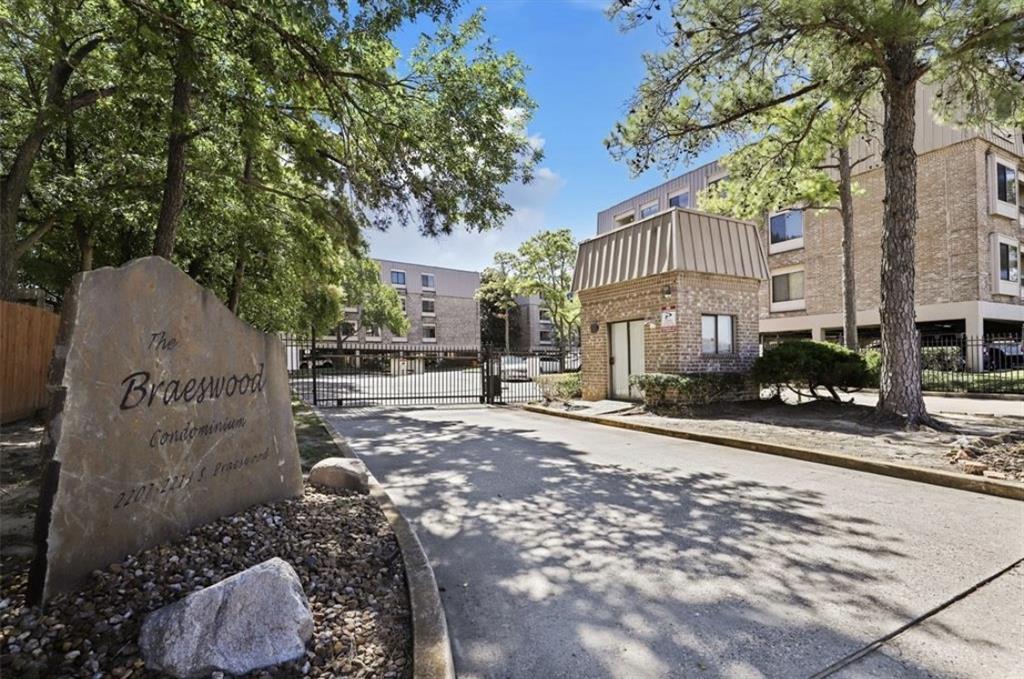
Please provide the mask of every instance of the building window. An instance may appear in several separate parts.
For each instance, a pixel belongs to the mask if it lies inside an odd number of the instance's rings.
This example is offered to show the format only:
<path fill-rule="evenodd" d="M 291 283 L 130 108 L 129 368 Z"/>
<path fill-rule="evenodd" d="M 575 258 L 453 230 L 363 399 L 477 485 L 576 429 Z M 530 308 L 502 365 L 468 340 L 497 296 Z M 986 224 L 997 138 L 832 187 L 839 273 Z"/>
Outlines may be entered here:
<path fill-rule="evenodd" d="M 381 327 L 378 325 L 371 325 L 366 327 L 366 340 L 380 340 L 381 334 Z"/>
<path fill-rule="evenodd" d="M 994 179 L 994 185 L 992 189 L 992 213 L 1014 219 L 1018 219 L 1018 174 L 1015 163 L 997 156 L 993 156 L 992 175 Z"/>
<path fill-rule="evenodd" d="M 769 252 L 773 253 L 796 249 L 803 247 L 803 210 L 789 210 L 770 216 L 769 221 Z"/>
<path fill-rule="evenodd" d="M 643 219 L 653 215 L 658 212 L 659 205 L 658 201 L 653 201 L 653 202 L 640 206 L 640 218 Z"/>
<path fill-rule="evenodd" d="M 539 311 L 539 321 L 546 323 L 551 323 L 552 321 L 551 314 L 549 310 L 545 308 L 541 308 Z"/>
<path fill-rule="evenodd" d="M 552 344 L 554 341 L 554 335 L 552 330 L 548 329 L 546 330 L 540 330 L 539 335 L 539 340 L 540 344 Z"/>
<path fill-rule="evenodd" d="M 390 270 L 390 280 L 392 285 L 403 287 L 406 285 L 406 272 L 399 270 Z"/>
<path fill-rule="evenodd" d="M 689 190 L 685 190 L 671 195 L 670 194 L 668 202 L 670 207 L 687 208 L 689 207 Z"/>
<path fill-rule="evenodd" d="M 436 342 L 436 325 L 423 325 L 423 341 L 430 343 Z"/>
<path fill-rule="evenodd" d="M 434 274 L 426 274 L 421 274 L 421 288 L 428 290 L 435 290 L 435 278 Z"/>
<path fill-rule="evenodd" d="M 804 293 L 804 270 L 783 271 L 771 276 L 771 311 L 784 311 L 801 309 L 805 308 Z"/>
<path fill-rule="evenodd" d="M 994 294 L 1018 296 L 1020 292 L 1021 279 L 1020 272 L 1020 242 L 1013 238 L 999 234 L 993 234 L 993 290 Z"/>
<path fill-rule="evenodd" d="M 635 215 L 633 211 L 631 211 L 622 213 L 614 217 L 614 220 L 618 226 L 623 226 L 632 223 L 635 219 Z"/>
<path fill-rule="evenodd" d="M 1019 280 L 1019 253 L 1018 246 L 1004 242 L 999 243 L 999 253 L 1000 263 L 999 276 L 1001 280 L 1016 282 Z"/>
<path fill-rule="evenodd" d="M 403 313 L 407 313 L 407 298 L 404 296 L 399 296 L 401 308 Z"/>
<path fill-rule="evenodd" d="M 431 315 L 431 316 L 435 314 L 435 299 L 423 299 L 421 302 L 421 310 L 423 315 Z"/>
<path fill-rule="evenodd" d="M 715 354 L 732 353 L 734 344 L 734 317 L 730 315 L 702 315 L 701 319 L 702 327 L 702 352 L 706 354 Z"/>
<path fill-rule="evenodd" d="M 358 331 L 358 322 L 354 320 L 346 320 L 341 323 L 339 330 L 341 338 L 348 340 L 352 340 Z"/>

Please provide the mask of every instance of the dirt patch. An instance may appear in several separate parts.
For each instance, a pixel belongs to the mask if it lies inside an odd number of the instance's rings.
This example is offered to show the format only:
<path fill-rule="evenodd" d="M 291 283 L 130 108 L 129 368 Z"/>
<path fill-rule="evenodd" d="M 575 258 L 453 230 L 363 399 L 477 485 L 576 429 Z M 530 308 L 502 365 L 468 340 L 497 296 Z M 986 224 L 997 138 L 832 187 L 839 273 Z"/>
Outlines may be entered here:
<path fill-rule="evenodd" d="M 965 441 L 992 440 L 1003 435 L 1024 433 L 1024 422 L 1020 418 L 945 414 L 935 416 L 942 429 L 906 430 L 898 420 L 888 421 L 877 417 L 874 408 L 860 404 L 819 401 L 791 404 L 774 401 L 756 401 L 742 403 L 722 404 L 670 414 L 659 414 L 640 409 L 633 413 L 611 415 L 607 418 L 697 433 L 726 436 L 819 450 L 951 471 L 949 453 L 962 448 Z M 1017 459 L 1011 454 L 995 451 L 991 454 Z"/>
<path fill-rule="evenodd" d="M 965 437 L 957 442 L 957 447 L 946 455 L 951 464 L 955 464 L 965 473 L 981 475 L 991 478 L 1024 481 L 1024 430 L 1007 432 L 999 435 L 970 439 Z"/>

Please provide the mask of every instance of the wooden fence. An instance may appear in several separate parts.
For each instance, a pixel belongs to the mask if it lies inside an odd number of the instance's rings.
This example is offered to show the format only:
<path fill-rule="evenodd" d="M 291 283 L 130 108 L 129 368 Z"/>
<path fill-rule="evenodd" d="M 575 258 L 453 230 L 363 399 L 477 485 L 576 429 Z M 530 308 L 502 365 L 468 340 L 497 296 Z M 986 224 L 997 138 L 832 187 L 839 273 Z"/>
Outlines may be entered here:
<path fill-rule="evenodd" d="M 49 395 L 46 389 L 48 371 L 57 335 L 60 318 L 57 314 L 38 308 L 4 301 L 0 301 L 0 422 L 5 423 L 30 416 L 48 405 Z"/>

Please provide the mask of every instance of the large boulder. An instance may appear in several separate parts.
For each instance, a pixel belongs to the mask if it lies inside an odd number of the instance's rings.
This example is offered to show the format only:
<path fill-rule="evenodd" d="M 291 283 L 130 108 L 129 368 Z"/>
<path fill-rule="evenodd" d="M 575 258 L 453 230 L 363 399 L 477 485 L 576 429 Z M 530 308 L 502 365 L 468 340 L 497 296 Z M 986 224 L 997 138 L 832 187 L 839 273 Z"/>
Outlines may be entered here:
<path fill-rule="evenodd" d="M 310 484 L 335 489 L 359 490 L 363 491 L 368 490 L 369 477 L 367 469 L 360 460 L 351 458 L 331 457 L 317 462 L 311 469 L 308 480 Z"/>
<path fill-rule="evenodd" d="M 142 625 L 139 646 L 148 667 L 180 678 L 207 676 L 214 672 L 238 674 L 296 659 L 304 655 L 306 643 L 313 634 L 313 618 L 299 578 L 288 562 L 275 557 L 187 596 L 150 614 Z"/>

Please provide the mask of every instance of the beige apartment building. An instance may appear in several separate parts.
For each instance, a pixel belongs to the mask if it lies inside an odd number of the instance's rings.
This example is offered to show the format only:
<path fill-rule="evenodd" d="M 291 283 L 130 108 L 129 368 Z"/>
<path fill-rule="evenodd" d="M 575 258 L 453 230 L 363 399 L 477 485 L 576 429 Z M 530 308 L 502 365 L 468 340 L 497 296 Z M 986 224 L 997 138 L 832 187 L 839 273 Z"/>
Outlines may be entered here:
<path fill-rule="evenodd" d="M 915 144 L 918 155 L 918 212 L 916 254 L 916 320 L 923 335 L 1021 336 L 1024 318 L 1021 282 L 1021 244 L 1024 239 L 1024 138 L 1020 130 L 961 130 L 938 123 L 929 112 L 929 90 L 922 88 L 918 104 L 918 122 Z M 769 278 L 759 287 L 761 337 L 838 338 L 842 333 L 841 222 L 837 212 L 793 209 L 768 216 L 759 231 L 768 260 Z M 853 159 L 865 157 L 853 179 L 861 191 L 854 199 L 857 320 L 862 343 L 877 337 L 879 323 L 880 269 L 884 182 L 879 143 L 857 142 L 851 152 Z M 715 161 L 695 169 L 598 213 L 598 235 L 644 220 L 672 207 L 699 208 L 699 192 L 728 175 Z"/>

